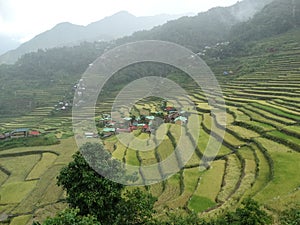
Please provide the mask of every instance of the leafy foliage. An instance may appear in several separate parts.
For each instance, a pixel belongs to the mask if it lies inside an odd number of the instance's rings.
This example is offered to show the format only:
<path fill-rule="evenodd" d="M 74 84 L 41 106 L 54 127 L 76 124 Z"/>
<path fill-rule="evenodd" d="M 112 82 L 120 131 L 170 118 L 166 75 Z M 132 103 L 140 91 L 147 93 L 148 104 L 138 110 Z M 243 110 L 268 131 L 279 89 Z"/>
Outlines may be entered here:
<path fill-rule="evenodd" d="M 293 207 L 293 208 L 283 211 L 280 216 L 280 221 L 282 225 L 296 225 L 300 224 L 300 208 L 298 207 Z"/>
<path fill-rule="evenodd" d="M 118 206 L 118 210 L 119 212 L 117 224 L 122 224 L 126 225 L 137 224 L 135 225 L 142 224 L 146 224 L 153 220 L 152 219 L 154 211 L 153 207 L 156 200 L 152 195 L 144 193 L 139 189 L 134 189 L 132 192 L 128 191 L 126 192 L 123 200 L 122 200 Z"/>
<path fill-rule="evenodd" d="M 143 224 L 152 218 L 153 210 L 153 206 L 156 199 L 149 195 L 137 189 L 132 192 L 126 192 L 124 196 L 121 196 L 125 187 L 121 183 L 116 183 L 110 180 L 96 172 L 90 166 L 106 175 L 109 179 L 120 179 L 133 180 L 133 176 L 129 177 L 125 175 L 125 171 L 121 166 L 120 162 L 114 159 L 112 159 L 110 153 L 106 152 L 101 145 L 88 143 L 81 147 L 81 151 L 86 157 L 86 161 L 78 151 L 73 157 L 74 159 L 67 167 L 63 168 L 58 178 L 58 185 L 61 185 L 67 192 L 67 200 L 71 207 L 80 209 L 79 215 L 93 215 L 103 224 Z"/>
<path fill-rule="evenodd" d="M 270 216 L 263 210 L 261 210 L 259 204 L 255 201 L 249 198 L 248 198 L 244 200 L 243 199 L 242 206 L 239 208 L 234 212 L 229 212 L 224 215 L 226 216 L 220 217 L 220 218 L 216 220 L 217 224 L 246 225 L 262 225 L 271 224 L 272 220 Z"/>
<path fill-rule="evenodd" d="M 102 224 L 98 221 L 97 221 L 96 217 L 88 215 L 86 216 L 80 216 L 79 213 L 79 209 L 67 209 L 60 213 L 56 216 L 55 217 L 46 219 L 42 224 L 45 225 L 100 225 Z M 33 225 L 40 225 L 40 223 L 36 222 L 34 222 Z"/>
<path fill-rule="evenodd" d="M 212 220 L 208 221 L 198 217 L 196 214 L 191 213 L 186 216 L 184 216 L 173 214 L 169 215 L 167 219 L 162 221 L 158 221 L 154 224 L 165 225 L 264 225 L 271 224 L 272 221 L 271 218 L 265 211 L 261 210 L 259 204 L 255 201 L 249 198 L 247 198 L 242 202 L 242 206 L 238 208 L 233 212 L 228 212 L 224 215 Z"/>
<path fill-rule="evenodd" d="M 92 169 L 80 153 L 78 151 L 73 157 L 74 161 L 71 162 L 67 167 L 63 168 L 58 178 L 58 185 L 63 187 L 67 192 L 67 200 L 71 207 L 79 207 L 81 216 L 91 214 L 106 221 L 113 219 L 118 214 L 114 211 L 116 206 L 121 200 L 122 191 L 124 187 L 121 184 L 111 181 L 100 175 Z M 105 163 L 109 156 L 104 154 L 106 153 L 101 146 L 91 144 L 87 144 L 81 148 L 84 149 L 93 148 L 88 151 L 99 150 L 104 156 L 100 163 Z M 113 163 L 117 163 L 114 160 Z"/>

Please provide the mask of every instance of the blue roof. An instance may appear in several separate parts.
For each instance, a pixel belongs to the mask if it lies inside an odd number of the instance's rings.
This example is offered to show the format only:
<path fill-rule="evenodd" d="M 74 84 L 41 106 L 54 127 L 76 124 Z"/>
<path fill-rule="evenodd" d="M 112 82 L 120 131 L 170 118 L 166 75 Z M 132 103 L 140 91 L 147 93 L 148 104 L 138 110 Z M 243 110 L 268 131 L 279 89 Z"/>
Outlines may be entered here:
<path fill-rule="evenodd" d="M 28 132 L 29 130 L 29 128 L 19 128 L 14 130 L 10 133 L 24 132 Z"/>

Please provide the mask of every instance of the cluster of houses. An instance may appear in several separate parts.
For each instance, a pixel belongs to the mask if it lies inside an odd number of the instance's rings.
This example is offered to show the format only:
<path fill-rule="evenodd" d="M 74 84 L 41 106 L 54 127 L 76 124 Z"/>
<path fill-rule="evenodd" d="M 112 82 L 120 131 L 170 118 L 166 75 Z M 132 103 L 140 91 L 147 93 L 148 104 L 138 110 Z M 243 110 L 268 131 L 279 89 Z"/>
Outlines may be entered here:
<path fill-rule="evenodd" d="M 122 119 L 124 121 L 114 121 L 109 114 L 103 114 L 101 119 L 99 121 L 99 125 L 102 129 L 99 135 L 103 138 L 109 137 L 116 134 L 123 133 L 128 133 L 132 132 L 136 130 L 140 130 L 141 132 L 146 133 L 150 135 L 155 132 L 155 130 L 159 125 L 159 121 L 163 121 L 165 123 L 173 123 L 181 125 L 186 123 L 188 119 L 185 111 L 178 112 L 177 109 L 171 106 L 166 106 L 166 104 L 162 104 L 161 108 L 163 112 L 156 112 L 151 115 L 141 115 L 137 117 L 136 116 L 126 117 Z M 157 120 L 158 117 L 161 120 Z"/>
<path fill-rule="evenodd" d="M 0 134 L 0 140 L 3 140 L 13 138 L 19 138 L 30 137 L 39 136 L 40 134 L 40 132 L 36 130 L 34 130 L 27 128 L 19 128 L 12 131 Z"/>
<path fill-rule="evenodd" d="M 68 109 L 72 106 L 70 102 L 64 101 L 60 101 L 55 105 L 54 106 L 56 111 L 62 110 L 63 111 Z"/>
<path fill-rule="evenodd" d="M 220 42 L 216 44 L 213 46 L 205 46 L 203 50 L 197 53 L 197 55 L 201 56 L 205 56 L 209 51 L 216 50 L 221 50 L 222 52 L 222 48 L 225 46 L 227 46 L 231 43 L 227 41 L 228 42 Z"/>
<path fill-rule="evenodd" d="M 116 134 L 123 133 L 129 133 L 134 131 L 135 130 L 141 130 L 141 132 L 147 133 L 151 134 L 153 131 L 152 127 L 155 116 L 148 116 L 142 115 L 139 117 L 131 116 L 133 117 L 127 117 L 123 118 L 123 121 L 114 121 L 108 114 L 104 114 L 102 118 L 100 119 L 99 123 L 101 127 L 103 127 L 101 134 L 101 138 L 109 137 Z"/>

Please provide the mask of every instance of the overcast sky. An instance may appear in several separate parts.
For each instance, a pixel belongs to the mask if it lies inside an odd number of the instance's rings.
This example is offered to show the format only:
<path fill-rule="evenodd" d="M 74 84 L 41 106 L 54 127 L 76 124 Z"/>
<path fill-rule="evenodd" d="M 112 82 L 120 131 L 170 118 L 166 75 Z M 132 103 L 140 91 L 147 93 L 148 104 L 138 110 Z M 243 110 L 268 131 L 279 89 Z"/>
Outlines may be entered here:
<path fill-rule="evenodd" d="M 85 25 L 111 15 L 122 10 L 126 10 L 136 16 L 147 16 L 160 14 L 164 13 L 169 14 L 178 14 L 191 12 L 196 13 L 206 11 L 211 8 L 217 6 L 228 6 L 237 2 L 239 0 L 0 0 L 0 33 L 4 34 L 15 35 L 23 38 L 23 40 L 30 38 L 46 30 L 50 29 L 58 23 L 63 22 L 69 22 L 81 25 Z"/>

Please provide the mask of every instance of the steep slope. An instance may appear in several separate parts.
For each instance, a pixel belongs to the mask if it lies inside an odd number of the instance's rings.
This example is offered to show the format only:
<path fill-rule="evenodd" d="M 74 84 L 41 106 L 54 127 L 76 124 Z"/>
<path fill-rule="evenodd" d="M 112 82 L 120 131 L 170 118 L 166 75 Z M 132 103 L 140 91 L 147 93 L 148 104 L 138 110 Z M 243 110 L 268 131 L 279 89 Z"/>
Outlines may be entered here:
<path fill-rule="evenodd" d="M 291 29 L 300 25 L 300 0 L 276 0 L 271 3 L 267 5 L 259 12 L 255 16 L 252 20 L 239 24 L 233 28 L 232 33 L 232 39 L 239 39 L 245 41 L 257 40 L 279 34 L 283 33 Z"/>
<path fill-rule="evenodd" d="M 254 14 L 260 11 L 264 6 L 273 0 L 245 0 L 228 7 L 217 7 L 193 17 L 184 17 L 174 21 L 170 21 L 149 31 L 136 32 L 134 35 L 118 40 L 119 44 L 133 41 L 149 39 L 171 41 L 180 44 L 189 48 L 198 53 L 205 46 L 214 44 L 218 42 L 229 40 L 231 28 L 238 23 L 245 21 L 254 16 Z"/>
<path fill-rule="evenodd" d="M 10 64 L 16 62 L 17 59 L 24 54 L 42 49 L 47 49 L 57 47 L 78 45 L 82 42 L 86 41 L 90 42 L 99 40 L 103 41 L 107 41 L 127 35 L 129 35 L 138 30 L 150 29 L 155 26 L 162 24 L 170 20 L 179 18 L 182 15 L 161 15 L 146 17 L 137 17 L 127 12 L 123 11 L 111 16 L 85 26 L 81 26 L 65 22 L 57 25 L 52 29 L 38 35 L 29 41 L 23 44 L 18 48 L 8 52 L 0 57 L 0 63 L 6 63 Z"/>

